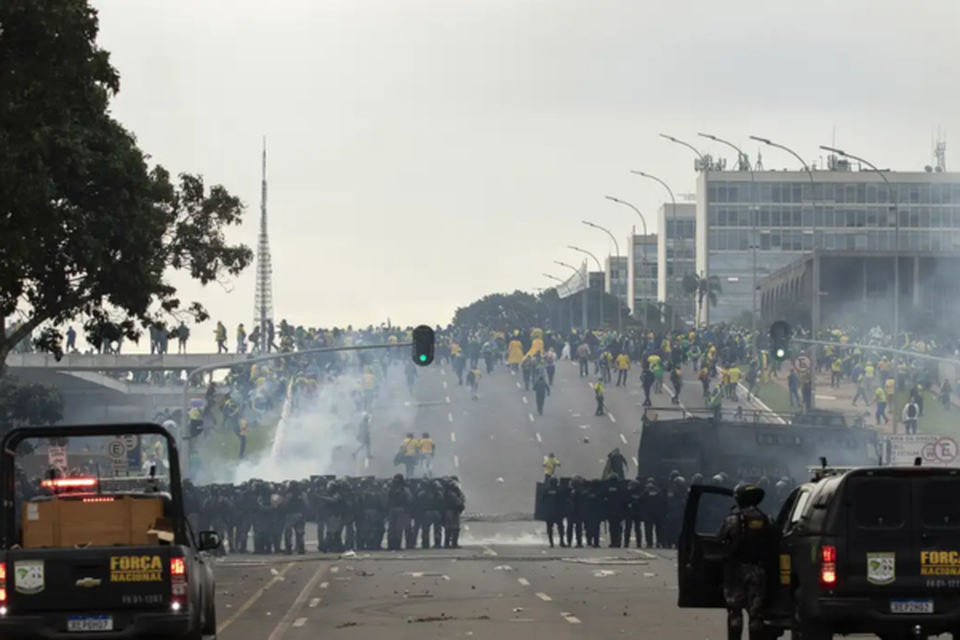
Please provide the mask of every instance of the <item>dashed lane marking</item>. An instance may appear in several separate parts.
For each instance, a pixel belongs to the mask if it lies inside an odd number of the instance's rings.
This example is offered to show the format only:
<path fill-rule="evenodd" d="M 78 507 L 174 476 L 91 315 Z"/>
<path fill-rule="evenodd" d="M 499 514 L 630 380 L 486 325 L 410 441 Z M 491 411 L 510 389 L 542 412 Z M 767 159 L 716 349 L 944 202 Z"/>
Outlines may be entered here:
<path fill-rule="evenodd" d="M 581 624 L 580 619 L 570 613 L 566 612 L 562 612 L 560 615 L 570 624 Z"/>
<path fill-rule="evenodd" d="M 632 457 L 632 461 L 635 467 L 639 467 L 638 461 L 636 457 Z"/>
<path fill-rule="evenodd" d="M 322 582 L 319 586 L 319 588 L 323 589 L 327 589 L 329 585 L 329 582 Z"/>
<path fill-rule="evenodd" d="M 527 579 L 523 578 L 518 578 L 518 582 L 523 586 L 530 586 L 530 582 Z"/>
<path fill-rule="evenodd" d="M 269 636 L 267 640 L 282 640 L 291 626 L 296 624 L 299 619 L 299 615 L 307 599 L 325 573 L 327 568 L 325 565 L 320 565 L 307 583 L 298 595 L 286 613 Z M 337 567 L 330 567 L 331 571 Z"/>
<path fill-rule="evenodd" d="M 369 457 L 365 457 L 364 460 L 364 468 L 366 469 L 370 468 L 369 467 L 370 462 Z"/>
<path fill-rule="evenodd" d="M 451 442 L 456 443 L 456 441 L 457 441 L 455 432 L 451 432 L 450 434 Z"/>
<path fill-rule="evenodd" d="M 333 566 L 330 570 L 331 573 L 338 573 L 339 571 L 339 567 L 337 566 Z"/>
<path fill-rule="evenodd" d="M 448 383 L 446 381 L 442 381 L 443 388 L 446 389 L 448 388 Z"/>
<path fill-rule="evenodd" d="M 607 415 L 611 422 L 616 423 L 616 420 L 613 414 L 609 413 L 607 413 Z"/>
<path fill-rule="evenodd" d="M 464 523 L 463 527 L 462 527 L 464 531 L 470 531 L 470 529 L 469 525 L 465 524 Z"/>
<path fill-rule="evenodd" d="M 536 432 L 535 436 L 538 443 L 542 443 L 542 438 L 540 434 Z"/>
<path fill-rule="evenodd" d="M 522 386 L 520 383 L 520 382 L 517 382 L 515 383 L 518 389 L 523 387 Z"/>
<path fill-rule="evenodd" d="M 548 602 L 552 601 L 552 598 L 546 594 L 541 592 L 539 592 L 535 594 L 538 598 L 546 602 Z"/>
<path fill-rule="evenodd" d="M 265 592 L 278 582 L 284 579 L 284 576 L 296 563 L 288 563 L 274 576 L 265 584 L 261 587 L 227 619 L 220 623 L 217 629 L 217 635 L 222 634 L 224 630 L 233 624 L 252 606 L 262 597 Z"/>
<path fill-rule="evenodd" d="M 453 422 L 453 417 L 452 413 L 448 413 L 448 422 Z"/>
<path fill-rule="evenodd" d="M 531 423 L 535 421 L 535 419 L 532 414 L 533 413 L 528 413 L 528 417 Z"/>
<path fill-rule="evenodd" d="M 459 468 L 459 459 L 457 455 L 454 455 L 453 458 L 455 468 Z"/>
<path fill-rule="evenodd" d="M 452 403 L 451 402 L 451 400 L 449 396 L 446 396 L 445 398 L 445 402 L 448 404 Z"/>
<path fill-rule="evenodd" d="M 441 368 L 441 375 L 446 375 L 446 373 L 445 369 Z M 444 384 L 446 384 L 445 382 Z"/>
<path fill-rule="evenodd" d="M 302 617 L 297 619 L 293 622 L 292 626 L 296 628 L 302 627 L 306 624 L 307 620 L 307 618 L 306 617 Z"/>
<path fill-rule="evenodd" d="M 524 404 L 528 404 L 528 398 L 526 396 L 522 396 L 522 400 Z"/>
<path fill-rule="evenodd" d="M 619 434 L 622 442 L 625 444 L 629 443 L 628 442 L 627 438 L 626 438 L 623 433 Z"/>
<path fill-rule="evenodd" d="M 321 598 L 317 597 L 310 600 L 309 604 L 309 608 L 315 608 L 320 604 L 321 600 Z"/>

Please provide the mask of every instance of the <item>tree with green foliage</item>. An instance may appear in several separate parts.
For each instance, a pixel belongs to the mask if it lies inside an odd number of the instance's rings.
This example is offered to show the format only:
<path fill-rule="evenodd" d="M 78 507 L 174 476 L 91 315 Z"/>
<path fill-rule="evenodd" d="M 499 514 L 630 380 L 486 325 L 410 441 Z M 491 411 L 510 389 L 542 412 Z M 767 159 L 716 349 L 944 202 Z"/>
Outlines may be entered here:
<path fill-rule="evenodd" d="M 0 324 L 20 309 L 27 317 L 14 332 L 0 331 L 0 368 L 13 347 L 40 326 L 56 327 L 80 317 L 88 328 L 114 324 L 129 338 L 137 338 L 141 329 L 174 316 L 202 321 L 209 317 L 200 303 L 182 303 L 168 277 L 171 271 L 184 271 L 204 285 L 241 273 L 254 259 L 249 247 L 227 243 L 224 230 L 242 223 L 243 203 L 220 185 L 209 187 L 200 176 L 182 174 L 175 181 L 163 166 L 148 166 L 149 157 L 138 148 L 134 136 L 109 115 L 109 103 L 119 90 L 119 73 L 110 65 L 109 54 L 97 46 L 98 16 L 87 0 L 5 0 L 0 3 L 0 175 Z M 60 356 L 60 332 L 43 331 L 37 345 Z"/>
<path fill-rule="evenodd" d="M 682 289 L 685 296 L 696 299 L 696 316 L 698 324 L 704 321 L 703 311 L 706 304 L 714 308 L 717 304 L 719 295 L 722 293 L 722 286 L 719 277 L 715 275 L 711 275 L 706 277 L 702 274 L 687 274 L 683 276 L 682 285 Z"/>
<path fill-rule="evenodd" d="M 534 295 L 518 290 L 510 294 L 490 294 L 465 307 L 461 307 L 456 310 L 453 320 L 454 326 L 471 329 L 484 327 L 502 330 L 522 329 L 540 326 L 547 316 L 546 305 Z"/>
<path fill-rule="evenodd" d="M 64 402 L 59 391 L 54 385 L 30 383 L 21 384 L 15 376 L 0 377 L 0 434 L 9 429 L 25 426 L 39 426 L 56 424 L 63 419 Z"/>

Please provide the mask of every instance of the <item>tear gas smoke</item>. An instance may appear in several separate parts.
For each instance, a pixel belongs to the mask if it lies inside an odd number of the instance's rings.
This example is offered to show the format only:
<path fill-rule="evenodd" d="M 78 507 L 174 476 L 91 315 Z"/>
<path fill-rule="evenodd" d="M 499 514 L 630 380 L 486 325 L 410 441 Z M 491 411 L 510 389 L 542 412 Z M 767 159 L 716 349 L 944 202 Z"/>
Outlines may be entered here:
<path fill-rule="evenodd" d="M 343 375 L 329 380 L 320 385 L 314 397 L 289 391 L 282 416 L 272 445 L 257 458 L 240 462 L 231 481 L 238 483 L 254 478 L 271 481 L 298 480 L 325 474 L 350 475 L 355 473 L 354 453 L 361 447 L 358 437 L 363 411 L 358 405 L 358 395 L 363 387 L 358 365 L 354 364 Z M 376 416 L 370 429 L 398 423 L 413 427 L 416 408 L 376 403 L 370 413 Z"/>

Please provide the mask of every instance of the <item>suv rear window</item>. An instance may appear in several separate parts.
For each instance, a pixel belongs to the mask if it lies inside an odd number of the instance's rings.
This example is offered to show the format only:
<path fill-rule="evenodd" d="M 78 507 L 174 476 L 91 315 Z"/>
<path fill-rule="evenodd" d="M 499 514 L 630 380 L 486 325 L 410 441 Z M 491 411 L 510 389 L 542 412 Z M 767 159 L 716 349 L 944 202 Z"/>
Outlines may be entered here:
<path fill-rule="evenodd" d="M 923 481 L 920 488 L 920 516 L 924 526 L 936 528 L 950 527 L 951 528 L 960 527 L 960 484 L 960 478 L 940 478 Z"/>
<path fill-rule="evenodd" d="M 853 504 L 856 521 L 859 527 L 867 529 L 895 529 L 903 526 L 905 518 L 905 512 L 910 502 L 909 495 L 911 488 L 911 483 L 897 480 L 873 478 L 863 478 L 856 481 L 853 494 Z"/>

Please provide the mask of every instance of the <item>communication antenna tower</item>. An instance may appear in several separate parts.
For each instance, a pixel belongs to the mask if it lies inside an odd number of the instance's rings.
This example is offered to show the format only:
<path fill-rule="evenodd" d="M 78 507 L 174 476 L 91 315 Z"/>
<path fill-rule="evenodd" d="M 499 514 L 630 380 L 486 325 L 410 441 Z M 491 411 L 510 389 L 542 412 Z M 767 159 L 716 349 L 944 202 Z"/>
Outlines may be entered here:
<path fill-rule="evenodd" d="M 266 139 L 264 136 L 262 155 L 261 215 L 258 241 L 255 297 L 254 326 L 260 328 L 260 351 L 266 353 L 269 349 L 268 327 L 272 326 L 273 320 L 272 289 L 272 268 L 268 229 L 267 196 L 267 181 L 266 166 L 267 160 Z"/>
<path fill-rule="evenodd" d="M 757 154 L 757 158 L 754 167 L 754 172 L 763 172 L 764 170 L 761 151 L 758 148 Z"/>
<path fill-rule="evenodd" d="M 935 172 L 946 172 L 947 168 L 946 163 L 946 144 L 945 137 L 939 129 L 938 129 L 933 151 L 933 168 Z"/>

